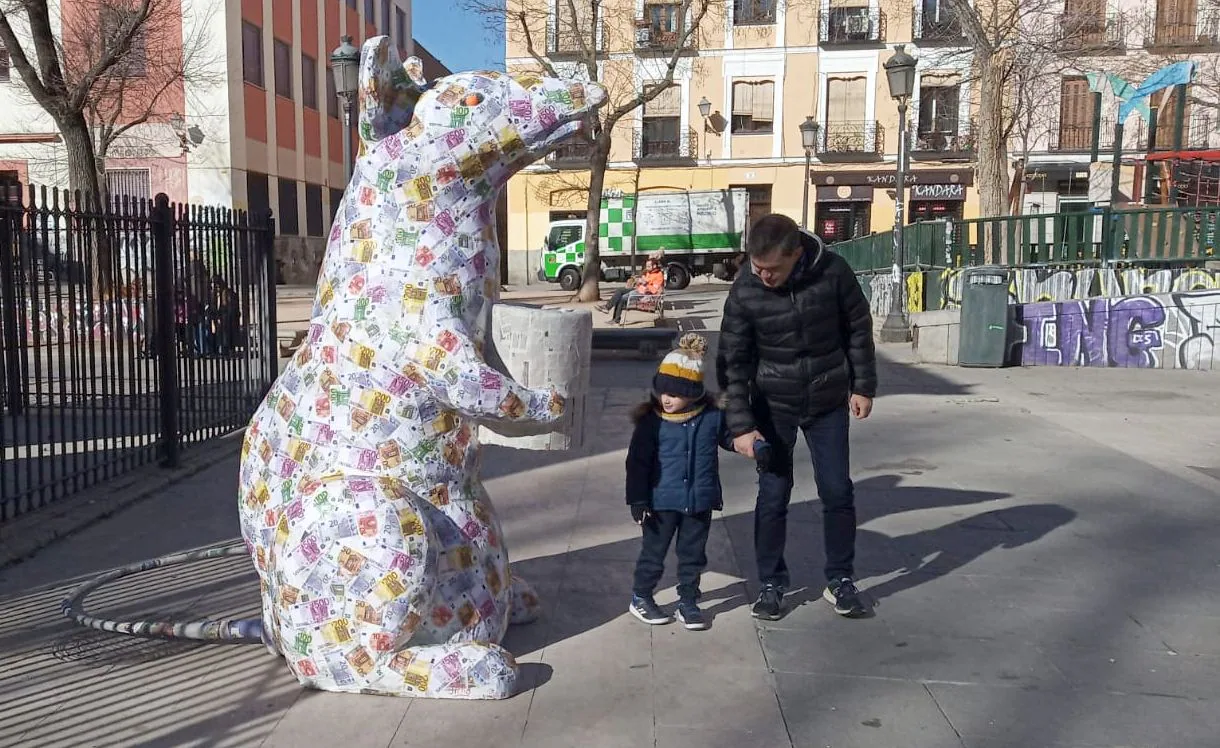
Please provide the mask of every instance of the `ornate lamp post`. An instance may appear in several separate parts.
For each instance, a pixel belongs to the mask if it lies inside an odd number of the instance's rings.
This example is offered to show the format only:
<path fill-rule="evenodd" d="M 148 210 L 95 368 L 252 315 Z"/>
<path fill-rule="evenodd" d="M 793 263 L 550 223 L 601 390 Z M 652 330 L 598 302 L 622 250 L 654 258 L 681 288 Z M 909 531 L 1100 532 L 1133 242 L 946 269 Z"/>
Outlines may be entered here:
<path fill-rule="evenodd" d="M 707 134 L 709 131 L 708 118 L 710 115 L 712 104 L 704 95 L 698 103 L 697 107 L 703 122 L 703 149 L 705 154 L 705 158 L 710 160 L 710 152 L 706 149 L 707 141 Z"/>
<path fill-rule="evenodd" d="M 340 45 L 331 53 L 330 64 L 334 80 L 336 93 L 341 103 L 344 121 L 344 132 L 343 145 L 344 163 L 349 181 L 353 172 L 352 149 L 352 134 L 353 114 L 358 83 L 360 52 L 352 43 L 352 36 L 342 36 Z"/>
<path fill-rule="evenodd" d="M 907 125 L 908 104 L 913 93 L 917 60 L 904 51 L 904 45 L 898 44 L 894 53 L 884 64 L 891 97 L 898 102 L 899 131 L 895 189 L 896 208 L 893 235 L 893 256 L 891 305 L 880 332 L 881 342 L 910 342 L 911 336 L 903 302 L 904 280 L 903 271 L 904 249 L 903 231 L 905 222 L 904 210 L 907 149 Z"/>
<path fill-rule="evenodd" d="M 805 165 L 801 227 L 808 229 L 808 215 L 809 187 L 811 179 L 811 160 L 816 141 L 817 131 L 817 126 L 813 121 L 813 116 L 807 116 L 804 122 L 798 126 L 801 135 L 801 139 L 805 154 Z"/>

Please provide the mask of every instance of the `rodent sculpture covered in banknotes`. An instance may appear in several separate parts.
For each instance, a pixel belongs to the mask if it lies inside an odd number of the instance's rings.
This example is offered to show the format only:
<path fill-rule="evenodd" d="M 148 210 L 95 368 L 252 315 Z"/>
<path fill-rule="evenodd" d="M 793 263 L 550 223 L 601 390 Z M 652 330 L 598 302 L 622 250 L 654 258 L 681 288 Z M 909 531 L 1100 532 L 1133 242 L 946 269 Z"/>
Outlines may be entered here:
<path fill-rule="evenodd" d="M 479 480 L 479 422 L 555 422 L 563 415 L 564 397 L 551 390 L 529 390 L 486 364 L 482 353 L 488 314 L 499 293 L 499 253 L 494 230 L 494 202 L 509 177 L 574 134 L 589 111 L 603 103 L 605 91 L 595 84 L 490 72 L 455 74 L 428 84 L 415 57 L 401 64 L 388 39 L 380 36 L 363 44 L 360 78 L 359 151 L 354 173 L 330 233 L 307 338 L 253 416 L 243 448 L 240 475 L 241 532 L 261 578 L 263 637 L 304 685 L 322 690 L 413 696 L 489 699 L 512 696 L 518 666 L 499 644 L 509 623 L 526 622 L 536 615 L 537 598 L 522 580 L 512 575 L 495 510 Z"/>

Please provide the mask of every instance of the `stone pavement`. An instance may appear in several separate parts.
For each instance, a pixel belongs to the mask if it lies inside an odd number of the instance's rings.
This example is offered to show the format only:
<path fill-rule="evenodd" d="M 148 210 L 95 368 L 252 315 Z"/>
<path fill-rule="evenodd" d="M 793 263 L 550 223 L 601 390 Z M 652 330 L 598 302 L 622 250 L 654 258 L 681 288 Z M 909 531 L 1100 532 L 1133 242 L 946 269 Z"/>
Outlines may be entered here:
<path fill-rule="evenodd" d="M 975 370 L 909 365 L 904 349 L 887 347 L 875 415 L 853 429 L 853 459 L 859 511 L 858 572 L 878 614 L 861 622 L 839 619 L 820 599 L 821 522 L 807 461 L 800 470 L 790 525 L 789 560 L 797 587 L 784 620 L 760 626 L 749 617 L 753 468 L 729 454 L 721 464 L 728 505 L 714 525 L 703 589 L 715 624 L 707 633 L 641 625 L 625 614 L 636 538 L 621 496 L 627 409 L 642 396 L 655 363 L 612 358 L 595 362 L 592 442 L 577 454 L 515 453 L 488 447 L 486 476 L 519 571 L 538 587 L 547 607 L 543 620 L 512 631 L 506 645 L 519 657 L 530 688 L 508 701 L 481 703 L 400 700 L 302 691 L 280 663 L 258 646 L 181 644 L 114 637 L 79 629 L 58 618 L 58 602 L 78 581 L 113 565 L 237 538 L 234 457 L 0 573 L 0 741 L 5 746 L 551 746 L 782 746 L 888 748 L 1080 748 L 1100 746 L 1215 747 L 1220 728 L 1220 449 L 1220 380 L 1210 373 L 1067 369 Z M 95 593 L 91 611 L 121 615 L 257 615 L 257 583 L 247 561 L 230 559 L 132 576 Z M 695 294 L 689 316 L 714 330 L 719 296 Z M 672 573 L 661 601 L 674 602 Z"/>

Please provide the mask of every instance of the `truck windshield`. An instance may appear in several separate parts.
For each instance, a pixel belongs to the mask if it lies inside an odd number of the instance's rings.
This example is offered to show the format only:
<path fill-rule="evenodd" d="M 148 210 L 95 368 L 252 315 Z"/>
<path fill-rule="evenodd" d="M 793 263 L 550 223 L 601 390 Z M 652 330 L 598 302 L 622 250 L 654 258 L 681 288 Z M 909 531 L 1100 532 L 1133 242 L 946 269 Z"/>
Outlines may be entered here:
<path fill-rule="evenodd" d="M 550 234 L 547 240 L 547 248 L 552 250 L 557 249 L 581 240 L 584 227 L 568 225 L 569 226 L 558 226 L 552 227 Z"/>

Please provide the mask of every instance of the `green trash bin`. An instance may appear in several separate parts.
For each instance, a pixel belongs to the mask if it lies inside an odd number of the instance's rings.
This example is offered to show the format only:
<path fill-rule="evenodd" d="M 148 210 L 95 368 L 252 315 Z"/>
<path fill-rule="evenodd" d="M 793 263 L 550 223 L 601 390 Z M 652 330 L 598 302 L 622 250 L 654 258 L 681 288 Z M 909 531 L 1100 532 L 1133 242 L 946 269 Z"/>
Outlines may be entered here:
<path fill-rule="evenodd" d="M 1008 300 L 1010 280 L 1010 270 L 1003 266 L 983 266 L 965 270 L 963 277 L 958 365 L 965 367 L 1005 367 L 1008 347 L 1008 335 L 1012 313 Z"/>

